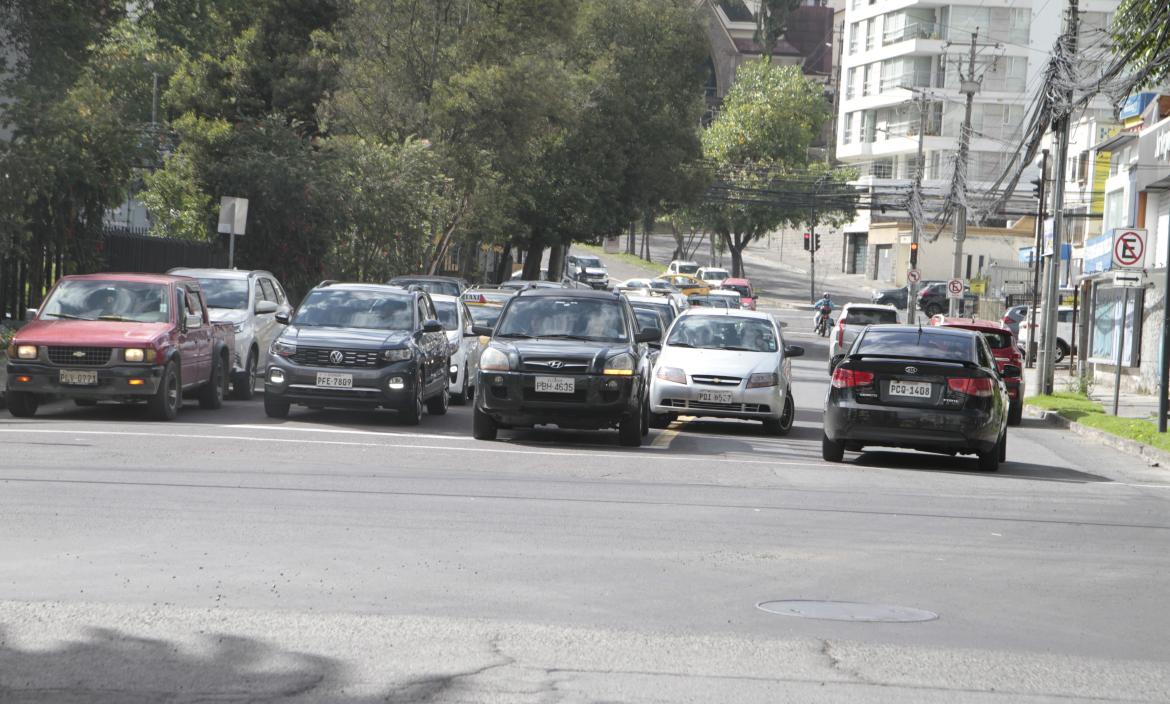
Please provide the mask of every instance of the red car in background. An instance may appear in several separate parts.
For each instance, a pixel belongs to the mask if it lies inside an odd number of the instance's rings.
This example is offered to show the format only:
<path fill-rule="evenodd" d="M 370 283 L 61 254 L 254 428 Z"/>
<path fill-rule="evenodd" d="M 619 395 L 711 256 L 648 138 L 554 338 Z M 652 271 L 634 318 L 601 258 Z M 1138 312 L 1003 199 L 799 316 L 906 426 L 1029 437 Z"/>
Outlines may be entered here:
<path fill-rule="evenodd" d="M 931 317 L 931 324 L 935 326 L 954 327 L 975 331 L 983 334 L 995 358 L 998 370 L 1002 373 L 1006 366 L 1012 365 L 1021 370 L 1023 366 L 1023 360 L 1017 347 L 1015 337 L 1010 328 L 1000 322 L 971 318 L 952 318 L 941 315 Z M 1025 386 L 1023 376 L 1004 377 L 1010 401 L 1008 425 L 1020 425 L 1022 418 L 1022 409 Z"/>
<path fill-rule="evenodd" d="M 740 295 L 742 308 L 755 311 L 758 298 L 755 294 L 751 284 L 747 279 L 741 278 L 729 278 L 723 280 L 718 289 L 737 291 Z"/>

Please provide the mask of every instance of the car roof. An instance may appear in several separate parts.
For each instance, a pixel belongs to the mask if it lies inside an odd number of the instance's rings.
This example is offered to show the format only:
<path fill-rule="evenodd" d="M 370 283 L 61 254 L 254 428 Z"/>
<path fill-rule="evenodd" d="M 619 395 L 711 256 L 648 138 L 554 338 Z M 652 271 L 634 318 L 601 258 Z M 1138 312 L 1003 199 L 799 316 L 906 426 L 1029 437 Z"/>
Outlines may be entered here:
<path fill-rule="evenodd" d="M 726 268 L 717 266 L 707 266 L 705 267 L 700 267 L 700 270 L 709 271 L 729 271 Z"/>
<path fill-rule="evenodd" d="M 530 298 L 535 297 L 561 297 L 607 299 L 617 300 L 621 294 L 609 291 L 590 289 L 548 288 L 526 288 L 518 292 L 516 297 Z"/>
<path fill-rule="evenodd" d="M 670 307 L 670 299 L 664 296 L 655 296 L 633 295 L 626 294 L 627 300 L 633 305 L 641 304 L 646 305 L 663 306 Z"/>
<path fill-rule="evenodd" d="M 444 294 L 437 294 L 433 293 L 429 294 L 433 302 L 443 302 L 458 303 L 463 299 L 459 296 L 456 296 Z"/>
<path fill-rule="evenodd" d="M 696 316 L 709 316 L 711 315 L 729 317 L 738 317 L 765 320 L 770 322 L 774 322 L 772 316 L 766 312 L 743 309 L 726 308 L 694 307 L 681 312 L 679 317 Z"/>
<path fill-rule="evenodd" d="M 423 275 L 404 275 L 393 277 L 389 282 L 400 281 L 434 281 L 439 282 L 454 283 L 462 285 L 467 285 L 461 278 L 437 275 Z"/>
<path fill-rule="evenodd" d="M 979 335 L 976 331 L 955 327 L 903 324 L 884 324 L 868 326 L 863 334 L 870 334 L 876 332 L 913 332 L 920 331 L 925 334 L 969 337 Z"/>
<path fill-rule="evenodd" d="M 752 286 L 749 280 L 745 278 L 729 278 L 722 281 L 721 286 L 736 285 L 741 285 Z"/>
<path fill-rule="evenodd" d="M 265 270 L 247 270 L 216 268 L 197 268 L 177 267 L 172 269 L 167 273 L 195 278 L 211 278 L 233 280 L 243 280 L 255 275 L 265 275 L 275 279 L 274 275 Z"/>
<path fill-rule="evenodd" d="M 880 304 L 860 302 L 854 302 L 850 303 L 846 303 L 841 310 L 848 309 L 874 309 L 886 311 L 892 311 L 897 312 L 897 308 L 889 304 Z"/>
<path fill-rule="evenodd" d="M 693 264 L 697 265 L 698 263 L 693 260 L 685 260 L 677 259 L 671 261 L 671 264 Z"/>
<path fill-rule="evenodd" d="M 936 326 L 953 327 L 957 327 L 975 330 L 983 330 L 1001 332 L 1010 332 L 1010 328 L 1000 322 L 982 319 L 953 317 L 944 317 L 940 319 L 932 319 L 932 323 Z"/>
<path fill-rule="evenodd" d="M 193 281 L 192 277 L 181 275 L 142 273 L 105 272 L 99 273 L 63 276 L 60 280 L 109 281 L 116 281 L 161 284 L 168 284 L 180 282 Z"/>
<path fill-rule="evenodd" d="M 732 297 L 739 297 L 739 292 L 733 290 L 727 289 L 712 289 L 707 296 Z"/>
<path fill-rule="evenodd" d="M 387 284 L 364 283 L 358 282 L 327 282 L 317 286 L 312 290 L 331 289 L 350 291 L 368 291 L 402 295 L 403 296 L 412 296 L 417 293 L 421 294 L 421 292 L 409 290 L 398 286 Z"/>

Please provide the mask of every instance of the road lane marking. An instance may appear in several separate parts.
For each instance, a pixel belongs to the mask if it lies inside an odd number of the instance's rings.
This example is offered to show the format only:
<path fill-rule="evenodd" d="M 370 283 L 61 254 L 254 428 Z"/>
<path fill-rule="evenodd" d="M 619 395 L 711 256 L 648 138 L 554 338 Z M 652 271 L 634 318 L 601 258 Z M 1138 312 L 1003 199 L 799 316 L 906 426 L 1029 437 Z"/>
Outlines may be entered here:
<path fill-rule="evenodd" d="M 676 429 L 664 429 L 657 435 L 651 443 L 651 447 L 668 449 L 676 436 L 678 436 L 680 431 Z"/>
<path fill-rule="evenodd" d="M 472 437 L 461 435 L 430 434 L 409 432 L 379 431 L 310 427 L 252 424 L 228 424 L 214 427 L 250 430 L 275 430 L 289 432 L 307 432 L 364 435 L 383 437 L 404 437 L 430 439 L 445 439 L 467 441 L 475 441 Z"/>

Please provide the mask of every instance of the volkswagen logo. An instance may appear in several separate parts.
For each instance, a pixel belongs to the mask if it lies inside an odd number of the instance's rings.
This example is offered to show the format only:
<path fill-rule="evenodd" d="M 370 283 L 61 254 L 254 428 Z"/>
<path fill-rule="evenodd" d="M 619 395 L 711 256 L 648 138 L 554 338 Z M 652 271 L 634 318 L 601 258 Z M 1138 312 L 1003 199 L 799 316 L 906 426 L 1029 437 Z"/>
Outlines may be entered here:
<path fill-rule="evenodd" d="M 329 359 L 332 364 L 341 364 L 344 360 L 344 355 L 341 351 L 335 350 L 329 354 Z"/>
<path fill-rule="evenodd" d="M 564 363 L 559 360 L 548 361 L 547 366 L 550 368 L 555 369 L 559 369 L 563 367 Z"/>
<path fill-rule="evenodd" d="M 905 372 L 909 374 L 917 374 L 918 372 L 918 368 L 913 366 L 909 366 L 905 367 Z"/>

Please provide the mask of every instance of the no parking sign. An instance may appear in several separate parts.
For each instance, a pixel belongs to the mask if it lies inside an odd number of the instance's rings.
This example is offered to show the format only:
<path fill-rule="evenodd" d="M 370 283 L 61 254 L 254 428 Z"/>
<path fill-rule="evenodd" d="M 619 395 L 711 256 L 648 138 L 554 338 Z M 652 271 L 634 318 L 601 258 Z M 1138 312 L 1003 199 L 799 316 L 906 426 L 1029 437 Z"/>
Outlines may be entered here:
<path fill-rule="evenodd" d="M 1146 229 L 1118 228 L 1114 230 L 1113 247 L 1113 260 L 1114 268 L 1143 268 L 1146 254 L 1146 237 L 1147 233 Z"/>

